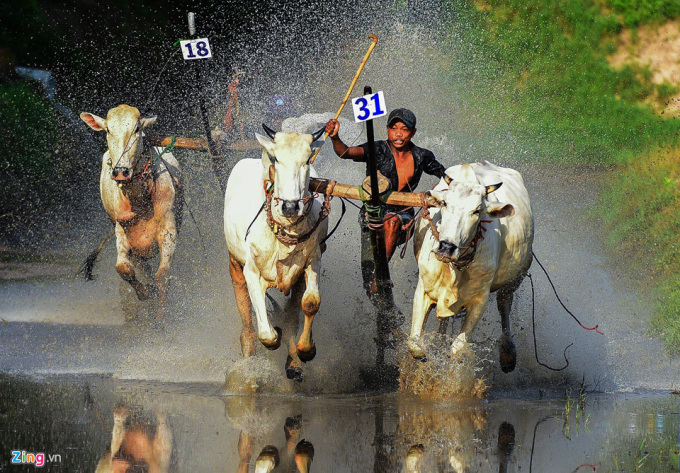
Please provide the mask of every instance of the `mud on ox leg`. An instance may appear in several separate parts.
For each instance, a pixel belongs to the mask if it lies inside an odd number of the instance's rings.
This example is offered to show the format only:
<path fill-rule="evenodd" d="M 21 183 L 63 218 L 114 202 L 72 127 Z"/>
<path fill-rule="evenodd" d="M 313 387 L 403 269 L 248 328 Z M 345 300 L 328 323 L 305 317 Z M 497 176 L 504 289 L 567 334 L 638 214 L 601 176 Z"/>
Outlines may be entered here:
<path fill-rule="evenodd" d="M 310 291 L 307 276 L 304 282 L 299 279 L 292 289 L 291 298 L 286 305 L 285 322 L 284 331 L 290 333 L 287 357 L 285 367 L 287 378 L 301 382 L 303 379 L 302 364 L 312 360 L 316 354 L 316 348 L 312 338 L 312 323 L 315 315 L 319 308 L 320 302 L 318 291 Z M 297 344 L 295 340 L 299 327 L 299 309 L 301 305 L 305 318 L 303 330 Z"/>
<path fill-rule="evenodd" d="M 514 293 L 520 285 L 526 275 L 526 272 L 522 272 L 514 279 L 509 283 L 498 289 L 497 296 L 497 307 L 501 316 L 502 334 L 499 346 L 499 352 L 501 368 L 504 373 L 512 372 L 515 368 L 516 364 L 516 348 L 512 337 L 512 333 L 510 327 L 510 314 L 512 306 Z"/>
<path fill-rule="evenodd" d="M 241 264 L 237 261 L 231 253 L 229 253 L 230 274 L 235 294 L 237 305 L 242 321 L 242 329 L 240 339 L 242 355 L 246 357 L 255 355 L 255 334 L 252 324 L 252 308 L 249 294 Z"/>
<path fill-rule="evenodd" d="M 116 224 L 116 238 L 117 258 L 116 269 L 122 279 L 130 284 L 134 290 L 139 300 L 143 301 L 147 300 L 156 294 L 156 288 L 151 284 L 144 284 L 137 279 L 135 268 L 132 259 L 132 251 L 121 224 Z"/>

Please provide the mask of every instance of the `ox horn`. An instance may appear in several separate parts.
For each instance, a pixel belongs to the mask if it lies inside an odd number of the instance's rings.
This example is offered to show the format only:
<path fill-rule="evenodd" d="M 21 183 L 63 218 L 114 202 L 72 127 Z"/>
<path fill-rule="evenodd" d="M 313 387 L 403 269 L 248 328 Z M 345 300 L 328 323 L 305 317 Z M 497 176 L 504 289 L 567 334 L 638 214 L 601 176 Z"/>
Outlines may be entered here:
<path fill-rule="evenodd" d="M 312 140 L 313 142 L 318 140 L 325 131 L 325 126 L 323 126 L 317 131 L 312 134 L 313 140 Z"/>
<path fill-rule="evenodd" d="M 486 188 L 486 195 L 488 195 L 495 191 L 502 186 L 503 183 L 501 181 L 500 183 L 492 185 L 485 186 Z"/>
<path fill-rule="evenodd" d="M 262 126 L 267 135 L 273 140 L 275 139 L 276 131 L 275 131 L 267 126 L 266 124 L 262 123 Z"/>

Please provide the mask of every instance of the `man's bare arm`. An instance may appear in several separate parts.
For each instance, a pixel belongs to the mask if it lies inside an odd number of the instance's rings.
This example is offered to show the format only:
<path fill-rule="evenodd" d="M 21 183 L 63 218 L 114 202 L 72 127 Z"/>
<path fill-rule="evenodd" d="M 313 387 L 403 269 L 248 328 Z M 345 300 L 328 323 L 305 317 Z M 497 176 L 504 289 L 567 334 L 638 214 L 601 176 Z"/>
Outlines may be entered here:
<path fill-rule="evenodd" d="M 325 131 L 331 139 L 334 151 L 336 155 L 343 159 L 349 159 L 361 161 L 364 156 L 364 151 L 362 147 L 349 147 L 339 138 L 339 121 L 332 119 L 327 122 Z"/>

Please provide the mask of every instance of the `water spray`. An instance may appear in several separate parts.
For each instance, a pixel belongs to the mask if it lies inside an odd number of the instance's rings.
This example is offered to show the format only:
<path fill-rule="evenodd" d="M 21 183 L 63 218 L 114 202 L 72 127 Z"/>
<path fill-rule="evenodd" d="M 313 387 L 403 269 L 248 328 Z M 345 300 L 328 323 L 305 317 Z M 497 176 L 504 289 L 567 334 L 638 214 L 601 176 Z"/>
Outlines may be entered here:
<path fill-rule="evenodd" d="M 378 39 L 376 35 L 372 35 L 367 36 L 373 40 L 359 67 L 341 104 L 334 118 L 337 120 L 345 105 L 366 63 L 373 50 L 377 44 Z M 312 157 L 310 163 L 313 163 L 320 151 L 321 147 L 320 146 Z M 328 136 L 328 133 L 324 133 L 324 142 Z"/>
<path fill-rule="evenodd" d="M 225 163 L 222 155 L 218 152 L 216 144 L 212 137 L 207 111 L 205 106 L 204 91 L 202 87 L 198 87 L 198 102 L 201 119 L 206 137 L 208 149 L 212 162 L 213 171 L 217 178 L 222 192 L 226 190 L 226 185 L 224 177 L 225 173 Z M 188 16 L 188 26 L 191 39 L 197 39 L 195 21 L 195 13 L 189 11 Z M 195 79 L 197 84 L 202 84 L 201 69 L 200 65 L 195 65 Z"/>

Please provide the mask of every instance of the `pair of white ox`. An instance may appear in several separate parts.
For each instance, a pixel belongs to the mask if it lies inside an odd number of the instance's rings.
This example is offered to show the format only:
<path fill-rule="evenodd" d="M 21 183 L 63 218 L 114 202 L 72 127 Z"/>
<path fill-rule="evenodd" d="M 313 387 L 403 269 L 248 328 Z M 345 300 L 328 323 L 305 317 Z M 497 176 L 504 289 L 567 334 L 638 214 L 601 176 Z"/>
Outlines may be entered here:
<path fill-rule="evenodd" d="M 424 359 L 425 353 L 421 345 L 422 328 L 431 309 L 437 306 L 437 316 L 441 319 L 455 315 L 465 308 L 467 312 L 460 334 L 451 347 L 454 352 L 464 344 L 485 310 L 490 292 L 498 291 L 498 306 L 502 317 L 501 366 L 505 373 L 514 370 L 516 355 L 510 329 L 509 316 L 514 292 L 528 271 L 532 259 L 533 219 L 528 195 L 519 172 L 485 163 L 451 167 L 446 172 L 454 179 L 447 188 L 443 181 L 435 190 L 424 194 L 428 205 L 440 209 L 432 218 L 432 228 L 422 219 L 415 237 L 415 247 L 420 273 L 413 305 L 413 320 L 408 345 L 414 357 Z M 309 178 L 316 175 L 309 161 L 315 149 L 312 145 L 324 129 L 314 134 L 277 133 L 265 127 L 269 138 L 256 135 L 264 150 L 261 160 L 242 160 L 234 168 L 227 184 L 224 220 L 232 280 L 243 325 L 241 336 L 242 354 L 247 357 L 255 352 L 251 313 L 251 301 L 256 313 L 259 340 L 270 350 L 280 347 L 281 330 L 272 326 L 267 316 L 265 296 L 267 288 L 276 287 L 287 295 L 305 274 L 306 286 L 301 302 L 305 317 L 304 329 L 296 346 L 290 338 L 286 372 L 290 379 L 302 380 L 300 361 L 310 361 L 317 352 L 312 337 L 312 322 L 320 304 L 318 277 L 328 223 L 322 216 L 321 202 L 310 198 L 308 190 Z"/>

